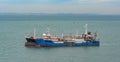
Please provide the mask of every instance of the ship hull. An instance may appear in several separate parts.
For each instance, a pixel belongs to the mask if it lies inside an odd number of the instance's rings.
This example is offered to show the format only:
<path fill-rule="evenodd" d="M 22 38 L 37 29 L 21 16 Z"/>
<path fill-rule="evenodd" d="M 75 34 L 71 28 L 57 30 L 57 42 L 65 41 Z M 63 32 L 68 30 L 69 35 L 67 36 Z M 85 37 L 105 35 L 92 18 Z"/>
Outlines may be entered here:
<path fill-rule="evenodd" d="M 80 43 L 76 42 L 78 43 L 74 42 L 65 42 L 67 41 L 63 42 L 57 42 L 50 40 L 36 39 L 34 39 L 26 38 L 27 42 L 26 41 L 25 46 L 30 46 L 43 47 L 71 47 L 69 46 L 74 47 L 87 46 L 99 46 L 100 44 L 100 42 L 98 41 L 93 41 L 79 42 Z"/>

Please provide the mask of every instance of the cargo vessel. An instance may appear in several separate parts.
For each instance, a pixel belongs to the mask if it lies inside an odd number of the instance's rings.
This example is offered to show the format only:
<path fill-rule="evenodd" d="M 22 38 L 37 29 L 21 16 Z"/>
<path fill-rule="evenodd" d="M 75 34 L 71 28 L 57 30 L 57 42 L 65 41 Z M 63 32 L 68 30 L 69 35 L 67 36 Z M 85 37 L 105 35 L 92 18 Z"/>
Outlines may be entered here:
<path fill-rule="evenodd" d="M 88 24 L 85 24 L 85 28 L 84 31 L 86 31 L 82 34 L 72 35 L 64 35 L 63 32 L 61 37 L 56 36 L 55 34 L 51 34 L 49 30 L 49 27 L 46 33 L 43 33 L 41 37 L 37 37 L 36 34 L 36 29 L 34 29 L 34 35 L 32 36 L 25 36 L 25 37 L 27 41 L 25 42 L 25 46 L 29 46 L 42 47 L 73 47 L 88 46 L 99 46 L 100 44 L 100 42 L 97 38 L 97 32 L 95 32 L 93 36 L 91 33 L 92 32 L 88 32 L 87 25 Z"/>

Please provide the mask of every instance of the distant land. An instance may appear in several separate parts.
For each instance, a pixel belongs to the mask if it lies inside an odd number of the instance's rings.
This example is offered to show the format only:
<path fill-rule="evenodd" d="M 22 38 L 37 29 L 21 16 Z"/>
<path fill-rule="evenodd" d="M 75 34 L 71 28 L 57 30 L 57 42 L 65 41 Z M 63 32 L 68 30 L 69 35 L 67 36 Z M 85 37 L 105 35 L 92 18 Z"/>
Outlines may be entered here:
<path fill-rule="evenodd" d="M 54 14 L 40 13 L 24 13 L 26 14 L 20 13 L 0 13 L 0 21 L 13 20 L 11 21 L 18 20 L 16 21 L 20 20 L 21 21 L 28 20 L 32 21 L 30 20 L 37 20 L 35 21 L 42 20 L 49 20 L 47 19 L 52 20 L 76 20 L 74 21 L 78 20 L 76 21 L 81 20 L 81 21 L 88 20 L 97 20 L 104 21 L 108 20 L 106 21 L 113 20 L 111 21 L 115 20 L 114 21 L 118 20 L 116 21 L 120 20 L 120 15 L 110 15 L 96 14 L 66 14 L 62 13 Z"/>

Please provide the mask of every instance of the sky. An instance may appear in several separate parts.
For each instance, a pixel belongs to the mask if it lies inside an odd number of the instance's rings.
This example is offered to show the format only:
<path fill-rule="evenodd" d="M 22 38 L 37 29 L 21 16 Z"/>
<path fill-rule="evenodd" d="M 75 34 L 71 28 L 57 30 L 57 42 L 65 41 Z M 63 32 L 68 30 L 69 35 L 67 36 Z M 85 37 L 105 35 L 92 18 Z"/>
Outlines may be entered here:
<path fill-rule="evenodd" d="M 69 14 L 67 13 L 74 14 L 120 14 L 120 0 L 0 0 L 0 13 L 65 13 Z"/>

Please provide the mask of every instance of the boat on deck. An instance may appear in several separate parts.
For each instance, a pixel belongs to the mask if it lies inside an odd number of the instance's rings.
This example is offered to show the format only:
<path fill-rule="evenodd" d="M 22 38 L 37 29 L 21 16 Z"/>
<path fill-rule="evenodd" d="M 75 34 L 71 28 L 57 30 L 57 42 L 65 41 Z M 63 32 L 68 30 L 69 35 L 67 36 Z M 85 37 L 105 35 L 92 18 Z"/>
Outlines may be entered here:
<path fill-rule="evenodd" d="M 82 34 L 72 36 L 74 35 L 63 35 L 63 34 L 62 32 L 62 37 L 59 37 L 54 34 L 50 34 L 49 27 L 47 33 L 43 33 L 41 37 L 37 37 L 36 35 L 36 31 L 34 28 L 34 35 L 32 36 L 25 36 L 25 37 L 27 41 L 26 43 L 25 41 L 25 46 L 29 46 L 42 47 L 73 47 L 88 46 L 99 46 L 100 44 L 100 42 L 97 38 L 97 33 L 95 32 L 93 36 L 90 31 L 89 33 L 87 29 L 87 23 L 85 26 L 85 32 Z"/>

